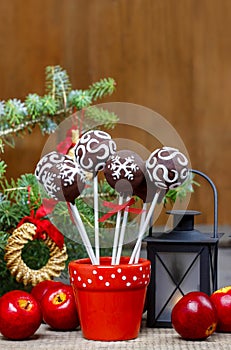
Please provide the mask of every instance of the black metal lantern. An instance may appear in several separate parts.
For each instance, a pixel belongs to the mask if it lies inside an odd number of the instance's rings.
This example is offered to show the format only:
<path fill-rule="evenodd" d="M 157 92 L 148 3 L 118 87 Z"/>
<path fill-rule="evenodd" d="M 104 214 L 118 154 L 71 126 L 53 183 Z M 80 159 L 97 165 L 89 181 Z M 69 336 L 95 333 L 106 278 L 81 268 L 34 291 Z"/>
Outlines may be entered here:
<path fill-rule="evenodd" d="M 213 234 L 206 234 L 194 229 L 194 216 L 201 213 L 197 211 L 171 211 L 167 213 L 173 215 L 173 225 L 174 229 L 168 233 L 153 233 L 151 228 L 149 232 L 149 236 L 144 239 L 147 244 L 147 257 L 151 262 L 152 271 L 151 278 L 147 293 L 147 327 L 171 327 L 171 312 L 174 305 L 182 296 L 191 291 L 202 291 L 208 294 L 217 289 L 217 267 L 218 249 L 217 196 L 217 191 L 215 186 L 209 177 L 201 172 L 196 170 L 191 170 L 191 172 L 198 174 L 206 179 L 212 187 L 214 196 L 214 225 Z"/>

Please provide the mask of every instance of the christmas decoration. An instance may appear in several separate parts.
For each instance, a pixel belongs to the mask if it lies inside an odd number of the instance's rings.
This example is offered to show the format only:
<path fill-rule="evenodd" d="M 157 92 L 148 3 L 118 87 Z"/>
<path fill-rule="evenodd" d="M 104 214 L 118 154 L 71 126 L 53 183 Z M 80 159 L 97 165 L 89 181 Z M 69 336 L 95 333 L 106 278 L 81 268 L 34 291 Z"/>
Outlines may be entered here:
<path fill-rule="evenodd" d="M 135 246 L 132 252 L 129 264 L 138 263 L 140 255 L 141 245 L 142 240 L 148 227 L 160 194 L 160 190 L 166 190 L 178 187 L 188 180 L 189 174 L 188 166 L 189 162 L 185 155 L 177 149 L 169 147 L 165 147 L 155 150 L 145 162 L 142 159 L 138 154 L 129 150 L 116 151 L 117 146 L 115 141 L 111 139 L 110 135 L 100 130 L 87 130 L 80 138 L 76 144 L 74 151 L 75 159 L 68 159 L 83 171 L 89 171 L 93 173 L 93 178 L 89 185 L 93 187 L 94 235 L 95 246 L 92 246 L 88 228 L 84 226 L 76 200 L 79 197 L 85 186 L 80 189 L 74 177 L 65 164 L 66 160 L 65 156 L 54 151 L 44 155 L 38 163 L 35 170 L 35 174 L 38 180 L 41 184 L 46 195 L 60 201 L 66 201 L 71 213 L 71 217 L 77 228 L 92 264 L 95 265 L 100 265 L 100 248 L 102 245 L 102 238 L 99 223 L 104 223 L 105 219 L 110 217 L 112 213 L 117 215 L 114 225 L 115 229 L 112 256 L 112 265 L 119 265 L 123 246 L 125 242 L 125 231 L 127 231 L 128 221 L 128 214 L 131 209 L 130 206 L 135 203 L 134 196 L 134 190 L 142 183 L 145 173 L 148 177 L 150 186 L 155 187 L 156 191 L 148 211 L 144 202 L 142 211 L 144 212 L 138 232 L 138 238 Z M 104 170 L 105 179 L 108 183 L 118 194 L 118 204 L 110 203 L 106 206 L 118 209 L 115 211 L 111 210 L 107 215 L 99 216 L 99 207 L 98 172 Z M 69 182 L 64 187 L 62 182 L 67 178 Z M 67 197 L 67 191 L 72 193 L 72 198 Z M 123 219 L 120 226 L 121 214 L 123 214 Z M 74 191 L 70 187 L 75 183 Z M 127 198 L 123 207 L 124 198 Z M 140 209 L 137 214 L 141 213 Z"/>
<path fill-rule="evenodd" d="M 18 228 L 14 230 L 8 241 L 8 243 L 5 249 L 5 259 L 7 263 L 7 266 L 11 273 L 11 274 L 15 276 L 17 281 L 21 282 L 25 285 L 31 284 L 33 286 L 40 282 L 44 280 L 51 279 L 54 277 L 58 277 L 63 269 L 65 268 L 65 262 L 67 258 L 66 248 L 64 244 L 62 244 L 58 246 L 52 238 L 47 235 L 44 240 L 45 243 L 49 249 L 50 253 L 50 258 L 45 266 L 37 270 L 32 269 L 28 267 L 25 263 L 22 258 L 22 250 L 28 241 L 34 239 L 37 234 L 35 225 L 30 223 L 24 223 Z M 39 232 L 43 235 L 46 235 L 46 232 Z"/>
<path fill-rule="evenodd" d="M 69 77 L 66 71 L 59 66 L 48 66 L 46 69 L 46 95 L 40 96 L 35 93 L 31 93 L 22 101 L 16 98 L 10 99 L 7 101 L 0 101 L 0 145 L 2 149 L 5 143 L 14 146 L 14 141 L 15 135 L 23 135 L 27 132 L 31 132 L 35 125 L 39 125 L 42 133 L 52 133 L 60 122 L 71 115 L 77 110 L 86 109 L 86 116 L 94 121 L 98 121 L 107 128 L 112 128 L 118 120 L 117 116 L 113 113 L 97 108 L 87 108 L 95 101 L 107 95 L 111 95 L 115 89 L 115 81 L 111 78 L 105 78 L 91 85 L 85 90 L 73 90 L 71 84 Z M 0 169 L 4 166 L 2 163 Z"/>
<path fill-rule="evenodd" d="M 45 71 L 45 81 L 46 91 L 44 96 L 40 96 L 35 93 L 31 93 L 22 101 L 16 98 L 9 99 L 8 101 L 0 101 L 0 152 L 4 152 L 4 145 L 15 146 L 15 137 L 23 136 L 27 133 L 31 133 L 37 124 L 40 128 L 42 133 L 52 133 L 60 122 L 69 116 L 74 114 L 76 119 L 77 126 L 77 130 L 70 130 L 63 144 L 59 145 L 62 154 L 66 154 L 71 149 L 78 138 L 78 133 L 82 128 L 83 120 L 83 116 L 107 128 L 113 128 L 119 118 L 114 113 L 98 108 L 88 108 L 84 116 L 84 108 L 88 107 L 97 101 L 107 95 L 111 95 L 115 89 L 115 81 L 111 78 L 105 78 L 95 83 L 92 83 L 86 90 L 78 89 L 73 89 L 67 72 L 61 66 L 48 66 Z M 10 272 L 4 259 L 5 253 L 5 249 L 8 243 L 8 239 L 19 223 L 24 217 L 29 216 L 32 210 L 36 211 L 41 205 L 41 200 L 37 180 L 33 174 L 23 174 L 17 179 L 8 179 L 6 176 L 7 165 L 5 161 L 0 160 L 0 277 L 1 281 L 0 290 L 1 295 L 12 289 L 20 289 L 31 290 L 31 285 L 24 286 L 24 284 L 17 282 Z M 46 265 L 49 259 L 49 249 L 46 244 L 46 241 L 36 239 L 27 241 L 29 249 L 22 249 L 22 260 L 33 270 L 39 270 Z M 65 243 L 69 258 L 66 263 L 74 257 L 80 258 L 85 256 L 84 248 L 79 244 L 69 239 L 65 238 Z M 89 222 L 94 221 L 93 214 L 81 199 L 79 199 L 79 206 L 82 217 Z M 81 109 L 83 111 L 79 117 L 76 112 Z M 57 206 L 57 211 L 61 210 L 63 215 L 63 208 Z M 67 267 L 62 273 L 64 277 L 67 272 Z M 30 194 L 27 192 L 30 187 Z M 77 134 L 77 139 L 73 137 Z"/>
<path fill-rule="evenodd" d="M 56 151 L 74 158 L 73 146 L 78 142 L 79 136 L 83 131 L 89 129 L 88 123 L 90 120 L 101 125 L 105 128 L 110 129 L 114 127 L 118 120 L 117 115 L 102 108 L 90 106 L 98 100 L 113 93 L 115 89 L 115 81 L 111 78 L 105 78 L 91 85 L 85 90 L 73 90 L 67 72 L 59 66 L 48 66 L 46 70 L 46 91 L 44 96 L 40 96 L 35 93 L 27 95 L 24 101 L 14 98 L 4 101 L 0 101 L 0 151 L 4 152 L 4 145 L 14 146 L 16 137 L 32 132 L 34 127 L 38 125 L 43 133 L 52 133 L 60 122 L 70 116 L 75 115 L 75 127 L 67 131 L 66 137 L 57 147 Z M 17 282 L 10 272 L 4 259 L 6 247 L 10 236 L 24 217 L 30 216 L 32 211 L 36 212 L 42 204 L 37 180 L 33 174 L 23 174 L 17 179 L 7 179 L 6 174 L 7 164 L 0 159 L 0 277 L 1 281 L 0 290 L 0 295 L 12 289 L 31 289 L 31 285 L 24 286 L 22 282 Z M 28 240 L 26 247 L 22 249 L 22 259 L 31 270 L 39 270 L 46 265 L 50 257 L 48 248 L 44 240 L 40 239 Z M 70 238 L 75 235 L 74 229 L 69 232 L 69 236 L 64 238 L 68 256 L 65 269 L 60 276 L 67 278 L 67 265 L 70 260 L 81 258 L 87 256 L 83 245 L 76 242 Z M 88 227 L 88 235 L 94 234 L 95 217 L 93 208 L 86 203 L 83 197 L 79 196 L 75 201 L 84 225 Z M 193 191 L 192 185 L 194 181 L 190 178 L 183 186 L 169 191 L 164 198 L 165 201 L 173 201 L 189 192 Z M 98 180 L 98 194 L 103 201 L 113 201 L 116 197 L 116 191 L 105 181 Z M 58 202 L 54 209 L 55 214 L 59 218 L 61 226 L 70 219 L 66 203 Z M 105 227 L 114 225 L 116 213 L 102 223 Z M 91 199 L 92 194 L 86 188 L 84 195 Z M 101 248 L 103 254 L 111 250 L 108 248 Z M 88 179 L 92 179 L 92 174 L 88 173 Z M 30 194 L 27 192 L 30 187 Z"/>

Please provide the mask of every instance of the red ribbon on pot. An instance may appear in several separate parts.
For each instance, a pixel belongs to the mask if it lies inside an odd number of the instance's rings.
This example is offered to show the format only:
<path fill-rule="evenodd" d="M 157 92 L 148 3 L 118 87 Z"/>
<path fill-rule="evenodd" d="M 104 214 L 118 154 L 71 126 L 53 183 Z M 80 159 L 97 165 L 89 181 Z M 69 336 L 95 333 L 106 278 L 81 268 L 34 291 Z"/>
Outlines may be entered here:
<path fill-rule="evenodd" d="M 27 222 L 34 224 L 36 227 L 36 233 L 34 237 L 34 239 L 40 239 L 45 240 L 47 236 L 48 235 L 56 244 L 60 249 L 62 249 L 64 244 L 64 238 L 61 232 L 47 219 L 43 219 L 46 215 L 51 213 L 57 203 L 57 201 L 53 199 L 43 199 L 43 202 L 36 212 L 36 214 L 34 210 L 31 210 L 30 215 L 31 216 L 26 216 L 21 220 L 17 226 L 18 227 Z"/>
<path fill-rule="evenodd" d="M 131 199 L 124 203 L 120 205 L 121 204 L 117 204 L 110 202 L 105 201 L 104 200 L 103 205 L 107 207 L 112 208 L 112 210 L 107 213 L 100 218 L 99 221 L 99 222 L 103 222 L 105 221 L 113 215 L 119 212 L 120 211 L 125 211 L 125 210 L 131 213 L 139 214 L 144 211 L 143 210 L 138 208 L 131 208 L 131 204 L 132 206 L 135 202 L 135 200 L 136 199 L 132 198 Z"/>

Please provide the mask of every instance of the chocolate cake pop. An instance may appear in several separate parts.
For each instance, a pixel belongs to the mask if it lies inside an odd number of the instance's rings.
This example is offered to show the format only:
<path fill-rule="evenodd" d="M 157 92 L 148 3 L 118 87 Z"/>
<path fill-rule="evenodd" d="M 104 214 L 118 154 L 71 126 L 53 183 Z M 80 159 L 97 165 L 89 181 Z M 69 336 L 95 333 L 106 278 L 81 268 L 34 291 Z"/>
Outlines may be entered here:
<path fill-rule="evenodd" d="M 80 194 L 84 188 L 86 181 L 84 172 L 79 165 L 70 158 L 69 157 L 54 151 L 42 157 L 36 166 L 35 175 L 37 179 L 43 186 L 48 195 L 56 200 L 65 201 L 73 203 Z"/>
<path fill-rule="evenodd" d="M 142 181 L 134 190 L 134 195 L 138 196 L 144 203 L 149 203 L 152 201 L 155 194 L 158 189 L 151 181 L 146 171 L 145 172 Z"/>
<path fill-rule="evenodd" d="M 49 153 L 42 158 L 41 159 L 36 166 L 35 175 L 39 182 L 42 184 L 48 195 L 57 200 L 66 201 L 68 202 L 68 206 L 72 214 L 72 218 L 78 230 L 90 259 L 93 264 L 98 264 L 88 236 L 79 213 L 78 209 L 75 204 L 75 200 L 82 191 L 85 185 L 85 173 L 81 167 L 69 157 L 54 151 Z"/>
<path fill-rule="evenodd" d="M 100 252 L 99 241 L 99 227 L 98 216 L 99 212 L 98 207 L 98 171 L 103 170 L 105 166 L 105 164 L 111 154 L 112 155 L 116 150 L 116 145 L 109 134 L 100 130 L 90 130 L 82 135 L 79 140 L 76 146 L 75 151 L 75 159 L 85 171 L 93 173 L 94 191 L 94 215 L 95 237 L 95 243 L 96 259 L 99 264 L 99 256 Z"/>
<path fill-rule="evenodd" d="M 83 134 L 80 138 L 76 146 L 75 151 L 75 156 L 76 160 L 85 171 L 93 172 L 95 175 L 99 170 L 103 170 L 106 162 L 110 155 L 116 152 L 116 145 L 109 134 L 103 131 L 99 130 L 92 130 Z"/>
<path fill-rule="evenodd" d="M 144 175 L 145 164 L 140 156 L 134 152 L 130 150 L 122 150 L 115 153 L 110 157 L 106 163 L 104 171 L 105 177 L 110 186 L 117 190 L 121 195 L 133 195 L 135 189 L 139 186 L 143 179 Z"/>
<path fill-rule="evenodd" d="M 149 176 L 150 181 L 158 188 L 167 190 L 175 188 L 181 185 L 187 178 L 189 173 L 188 168 L 188 160 L 184 154 L 177 149 L 169 147 L 164 147 L 154 151 L 149 157 L 146 163 L 146 169 Z"/>
<path fill-rule="evenodd" d="M 75 162 L 70 158 L 66 156 L 64 161 L 62 164 L 58 164 L 57 167 L 60 171 L 62 190 L 66 201 L 69 202 L 74 203 L 75 199 L 80 195 L 84 188 L 86 183 L 86 179 L 85 174 L 83 170 L 79 165 L 79 164 Z"/>
<path fill-rule="evenodd" d="M 169 189 L 178 187 L 187 179 L 189 171 L 188 170 L 188 160 L 185 155 L 178 150 L 174 148 L 168 147 L 163 147 L 163 148 L 155 150 L 149 157 L 146 163 L 146 169 L 149 176 L 149 180 L 154 184 L 152 185 L 158 188 L 154 196 L 148 212 L 143 223 L 140 228 L 137 241 L 131 255 L 130 260 L 128 264 L 137 263 L 139 258 L 140 253 L 141 243 L 150 222 L 155 207 L 159 199 L 163 192 Z"/>

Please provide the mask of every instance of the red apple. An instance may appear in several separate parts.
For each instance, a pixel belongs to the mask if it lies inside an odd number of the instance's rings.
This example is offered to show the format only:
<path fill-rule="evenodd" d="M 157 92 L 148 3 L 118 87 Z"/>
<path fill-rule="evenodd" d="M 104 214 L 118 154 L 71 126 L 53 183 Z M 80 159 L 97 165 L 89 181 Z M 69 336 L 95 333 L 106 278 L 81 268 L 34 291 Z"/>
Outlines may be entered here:
<path fill-rule="evenodd" d="M 231 332 L 231 286 L 227 286 L 220 289 L 214 292 L 210 297 L 216 308 L 218 317 L 217 331 L 222 332 Z"/>
<path fill-rule="evenodd" d="M 215 307 L 211 301 L 209 296 L 202 292 L 198 291 L 194 291 L 187 294 L 182 297 L 175 305 L 172 310 L 171 319 L 172 317 L 172 325 L 178 334 L 184 339 L 199 340 L 205 339 L 209 336 L 215 331 L 217 323 L 217 316 Z"/>
<path fill-rule="evenodd" d="M 45 294 L 50 288 L 58 286 L 62 286 L 64 284 L 61 282 L 50 280 L 45 280 L 41 282 L 40 282 L 35 286 L 32 288 L 31 293 L 36 300 L 40 302 Z"/>
<path fill-rule="evenodd" d="M 79 320 L 75 300 L 74 294 L 71 286 L 62 284 L 63 286 L 54 287 L 48 290 L 45 294 L 42 299 L 41 304 L 43 315 L 43 320 L 52 328 L 58 330 L 72 330 L 79 326 Z"/>
<path fill-rule="evenodd" d="M 24 291 L 18 290 L 14 290 L 4 294 L 0 299 L 0 331 L 4 337 L 9 339 L 16 340 L 26 339 L 33 335 L 39 327 L 42 321 L 42 314 L 39 303 L 36 300 L 32 295 Z"/>

